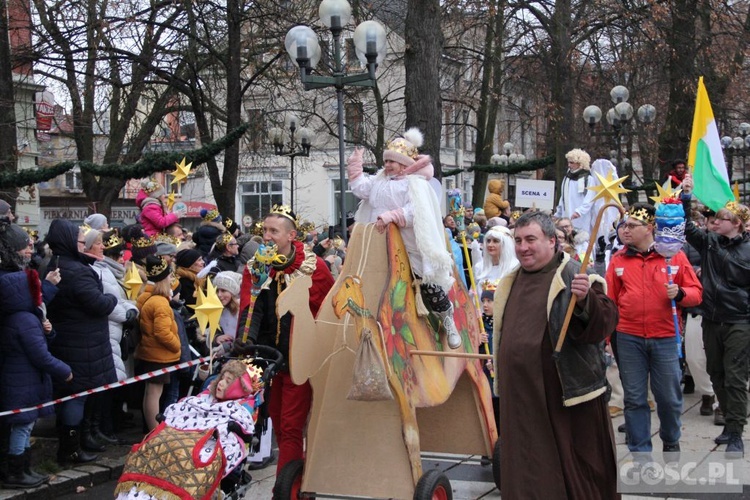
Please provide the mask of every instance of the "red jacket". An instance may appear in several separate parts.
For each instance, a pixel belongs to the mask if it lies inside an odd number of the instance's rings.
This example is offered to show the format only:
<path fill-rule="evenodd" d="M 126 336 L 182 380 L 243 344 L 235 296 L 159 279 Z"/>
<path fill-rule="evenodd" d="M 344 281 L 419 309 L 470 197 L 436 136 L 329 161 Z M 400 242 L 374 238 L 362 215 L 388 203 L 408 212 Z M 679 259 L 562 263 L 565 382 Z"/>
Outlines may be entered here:
<path fill-rule="evenodd" d="M 619 311 L 619 320 L 616 331 L 647 338 L 658 338 L 673 337 L 675 333 L 674 321 L 671 309 L 671 301 L 667 298 L 665 285 L 668 281 L 665 257 L 652 250 L 644 254 L 631 248 L 627 248 L 618 252 L 612 257 L 606 274 L 607 294 L 617 304 Z M 694 307 L 702 302 L 702 286 L 685 254 L 681 251 L 671 259 L 672 277 L 674 283 L 678 285 L 684 295 L 677 303 L 678 316 L 682 307 Z"/>

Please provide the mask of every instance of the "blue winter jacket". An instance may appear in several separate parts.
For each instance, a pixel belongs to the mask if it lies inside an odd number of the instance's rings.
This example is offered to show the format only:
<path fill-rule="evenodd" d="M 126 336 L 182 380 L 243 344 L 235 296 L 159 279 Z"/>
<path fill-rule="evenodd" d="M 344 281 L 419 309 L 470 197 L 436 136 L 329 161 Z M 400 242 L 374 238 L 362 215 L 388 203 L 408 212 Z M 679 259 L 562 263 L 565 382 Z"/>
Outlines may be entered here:
<path fill-rule="evenodd" d="M 9 272 L 0 270 L 0 346 L 0 411 L 34 406 L 51 400 L 53 395 L 52 386 L 52 379 L 62 382 L 71 374 L 71 367 L 54 357 L 49 351 L 41 321 L 42 313 L 37 306 L 38 300 L 33 300 L 29 279 L 39 280 L 35 271 L 30 278 L 25 271 Z M 35 421 L 39 417 L 54 413 L 54 407 L 40 409 L 4 417 L 3 424 L 22 424 Z M 54 296 L 54 287 L 50 283 L 49 288 L 45 287 L 45 297 Z"/>

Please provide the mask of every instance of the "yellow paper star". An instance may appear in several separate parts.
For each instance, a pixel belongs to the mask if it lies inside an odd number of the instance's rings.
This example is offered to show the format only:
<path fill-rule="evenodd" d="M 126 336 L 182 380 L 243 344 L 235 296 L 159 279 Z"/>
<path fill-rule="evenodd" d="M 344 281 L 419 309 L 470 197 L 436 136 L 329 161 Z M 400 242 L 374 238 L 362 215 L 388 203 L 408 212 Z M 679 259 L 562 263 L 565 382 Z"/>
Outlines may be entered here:
<path fill-rule="evenodd" d="M 137 268 L 134 262 L 131 262 L 124 277 L 123 284 L 126 291 L 127 295 L 130 300 L 136 300 L 141 287 L 143 283 Z"/>
<path fill-rule="evenodd" d="M 167 199 L 167 207 L 168 211 L 171 211 L 173 206 L 175 202 L 175 193 L 172 192 L 168 194 Z"/>
<path fill-rule="evenodd" d="M 678 197 L 681 192 L 681 189 L 673 192 L 670 180 L 665 183 L 666 187 L 665 187 L 657 183 L 656 185 L 658 194 L 655 196 L 648 197 L 653 201 L 655 206 L 661 204 L 662 200 L 666 198 L 673 198 Z"/>
<path fill-rule="evenodd" d="M 170 185 L 184 181 L 188 176 L 191 170 L 192 162 L 187 164 L 185 163 L 186 159 L 184 156 L 180 163 L 175 163 L 176 170 L 172 174 L 174 178 L 170 184 Z"/>
<path fill-rule="evenodd" d="M 215 286 L 209 278 L 207 281 L 207 292 L 201 304 L 195 308 L 197 318 L 201 325 L 201 316 L 205 317 L 204 322 L 208 323 L 209 333 L 209 337 L 212 341 L 216 331 L 218 329 L 220 317 L 224 307 L 217 295 Z"/>
<path fill-rule="evenodd" d="M 600 181 L 600 185 L 588 187 L 587 189 L 598 192 L 592 201 L 600 198 L 604 198 L 606 202 L 613 201 L 622 206 L 619 196 L 619 194 L 631 192 L 629 190 L 621 187 L 621 183 L 629 176 L 625 176 L 617 179 L 612 178 L 612 172 L 608 172 L 607 177 L 603 178 L 599 173 L 595 172 L 595 174 Z"/>
<path fill-rule="evenodd" d="M 201 311 L 198 310 L 203 304 L 206 297 L 203 291 L 199 286 L 196 290 L 197 294 L 196 300 L 196 304 L 188 306 L 194 309 L 195 313 L 190 319 L 196 319 L 198 322 L 199 332 L 205 332 L 208 322 L 208 317 Z"/>

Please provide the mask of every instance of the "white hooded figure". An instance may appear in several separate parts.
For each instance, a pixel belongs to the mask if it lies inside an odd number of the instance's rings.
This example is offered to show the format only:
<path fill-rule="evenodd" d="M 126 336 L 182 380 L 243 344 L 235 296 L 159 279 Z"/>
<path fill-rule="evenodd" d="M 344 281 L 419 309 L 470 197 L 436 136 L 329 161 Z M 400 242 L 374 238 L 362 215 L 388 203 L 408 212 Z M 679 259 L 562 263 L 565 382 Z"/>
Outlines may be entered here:
<path fill-rule="evenodd" d="M 593 227 L 599 212 L 606 203 L 604 198 L 600 198 L 594 201 L 597 192 L 593 190 L 589 190 L 583 204 L 578 209 L 590 213 L 589 223 L 589 227 L 584 229 L 593 237 L 604 236 L 606 239 L 613 229 L 613 225 L 619 218 L 619 209 L 612 207 L 608 208 L 602 217 L 601 223 L 597 229 Z M 610 161 L 606 159 L 597 159 L 591 165 L 591 171 L 589 187 L 598 186 L 602 184 L 596 174 L 605 179 L 609 176 L 613 179 L 619 178 L 617 170 L 614 164 Z"/>
<path fill-rule="evenodd" d="M 574 149 L 565 154 L 568 162 L 568 168 L 561 184 L 561 195 L 555 213 L 556 218 L 569 218 L 576 231 L 589 231 L 592 217 L 591 206 L 584 205 L 586 199 L 589 192 L 588 188 L 593 180 L 590 174 L 590 155 L 581 149 Z"/>
<path fill-rule="evenodd" d="M 474 273 L 478 290 L 482 290 L 482 283 L 489 282 L 495 285 L 506 275 L 519 264 L 515 251 L 515 243 L 511 231 L 506 227 L 497 225 L 491 228 L 485 233 L 483 243 L 484 249 L 472 248 L 472 258 L 474 263 Z"/>

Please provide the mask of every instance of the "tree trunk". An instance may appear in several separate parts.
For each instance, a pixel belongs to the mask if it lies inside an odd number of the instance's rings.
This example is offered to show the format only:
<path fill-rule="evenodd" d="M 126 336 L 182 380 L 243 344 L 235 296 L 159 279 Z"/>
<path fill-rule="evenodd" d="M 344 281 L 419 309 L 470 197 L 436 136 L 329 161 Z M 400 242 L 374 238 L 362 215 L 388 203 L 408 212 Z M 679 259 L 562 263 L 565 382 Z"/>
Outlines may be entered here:
<path fill-rule="evenodd" d="M 14 88 L 12 74 L 9 32 L 8 5 L 6 0 L 0 0 L 0 172 L 13 172 L 17 171 L 16 150 L 17 143 Z M 15 206 L 15 190 L 0 192 L 0 198 Z"/>
<path fill-rule="evenodd" d="M 404 66 L 406 75 L 405 88 L 406 128 L 417 127 L 423 132 L 425 141 L 422 149 L 432 156 L 436 179 L 440 179 L 442 175 L 440 156 L 442 121 L 442 105 L 439 76 L 443 46 L 443 36 L 441 28 L 440 0 L 409 0 L 407 5 Z"/>

